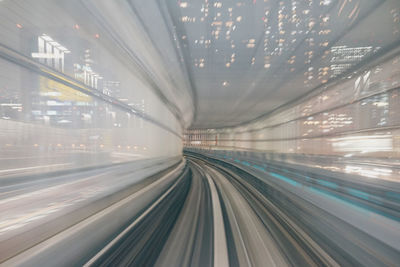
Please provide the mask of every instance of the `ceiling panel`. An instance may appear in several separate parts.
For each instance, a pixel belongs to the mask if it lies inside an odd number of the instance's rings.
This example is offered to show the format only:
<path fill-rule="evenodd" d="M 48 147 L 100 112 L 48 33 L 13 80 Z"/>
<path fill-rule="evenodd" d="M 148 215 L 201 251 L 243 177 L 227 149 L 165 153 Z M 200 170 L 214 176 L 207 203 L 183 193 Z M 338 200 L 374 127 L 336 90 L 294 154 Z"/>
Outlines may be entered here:
<path fill-rule="evenodd" d="M 182 56 L 195 98 L 196 114 L 191 128 L 209 128 L 231 126 L 250 121 L 279 107 L 331 81 L 349 71 L 351 67 L 365 62 L 376 53 L 382 51 L 399 42 L 399 6 L 397 0 L 384 1 L 378 0 L 304 0 L 300 1 L 282 0 L 211 1 L 207 0 L 187 1 L 158 1 L 164 17 L 170 20 L 169 31 L 174 34 L 176 46 Z"/>

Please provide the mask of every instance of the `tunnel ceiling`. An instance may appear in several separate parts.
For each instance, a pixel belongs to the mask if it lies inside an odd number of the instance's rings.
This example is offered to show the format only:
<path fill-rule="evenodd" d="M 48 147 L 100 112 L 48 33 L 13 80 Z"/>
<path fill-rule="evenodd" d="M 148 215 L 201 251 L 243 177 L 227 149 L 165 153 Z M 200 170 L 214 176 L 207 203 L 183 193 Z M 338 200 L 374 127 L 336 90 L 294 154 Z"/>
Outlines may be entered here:
<path fill-rule="evenodd" d="M 196 114 L 191 128 L 211 128 L 237 125 L 254 119 L 275 109 L 336 78 L 398 38 L 398 30 L 394 29 L 396 24 L 391 14 L 396 6 L 396 1 L 325 0 L 292 1 L 288 0 L 205 1 L 158 1 L 162 19 L 167 24 L 178 54 L 190 80 L 196 105 Z M 152 30 L 153 40 L 157 40 L 157 30 Z M 158 44 L 162 52 L 164 42 Z M 392 26 L 382 28 L 382 24 Z M 153 16 L 152 20 L 157 20 L 157 16 Z"/>

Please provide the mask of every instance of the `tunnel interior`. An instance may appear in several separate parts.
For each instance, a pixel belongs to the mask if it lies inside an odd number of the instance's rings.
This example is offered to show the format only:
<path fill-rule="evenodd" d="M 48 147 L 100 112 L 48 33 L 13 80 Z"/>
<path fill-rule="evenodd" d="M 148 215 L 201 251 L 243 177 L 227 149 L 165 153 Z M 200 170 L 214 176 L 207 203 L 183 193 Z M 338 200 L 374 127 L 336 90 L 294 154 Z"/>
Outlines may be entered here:
<path fill-rule="evenodd" d="M 400 5 L 398 0 L 149 0 L 145 1 L 125 0 L 0 0 L 0 266 L 13 266 L 398 266 L 400 258 Z"/>

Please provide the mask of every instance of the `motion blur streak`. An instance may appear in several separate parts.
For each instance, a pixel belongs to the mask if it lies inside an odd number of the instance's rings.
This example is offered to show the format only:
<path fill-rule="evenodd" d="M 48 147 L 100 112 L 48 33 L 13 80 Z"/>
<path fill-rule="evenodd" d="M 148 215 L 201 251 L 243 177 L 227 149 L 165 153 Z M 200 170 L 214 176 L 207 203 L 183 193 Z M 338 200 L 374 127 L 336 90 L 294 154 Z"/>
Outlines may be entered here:
<path fill-rule="evenodd" d="M 399 266 L 400 260 L 400 7 L 398 0 L 178 0 L 172 1 L 150 0 L 0 0 L 0 266 L 375 266 Z"/>

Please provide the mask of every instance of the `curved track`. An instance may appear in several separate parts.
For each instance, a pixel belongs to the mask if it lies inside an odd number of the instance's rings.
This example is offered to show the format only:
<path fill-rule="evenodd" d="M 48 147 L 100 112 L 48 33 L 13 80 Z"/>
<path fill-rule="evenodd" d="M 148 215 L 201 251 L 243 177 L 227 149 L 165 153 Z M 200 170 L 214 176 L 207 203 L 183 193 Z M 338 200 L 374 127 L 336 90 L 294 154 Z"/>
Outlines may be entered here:
<path fill-rule="evenodd" d="M 152 224 L 146 228 L 138 228 L 116 245 L 102 255 L 94 265 L 123 265 L 137 263 L 159 266 L 328 266 L 353 265 L 395 265 L 399 256 L 398 251 L 380 242 L 329 214 L 325 211 L 288 192 L 265 183 L 244 171 L 240 173 L 236 170 L 213 162 L 194 157 L 188 157 L 189 176 L 181 179 L 145 220 Z M 147 235 L 161 235 L 151 247 L 142 238 Z M 111 254 L 118 250 L 129 251 L 124 254 Z M 138 246 L 144 255 L 138 253 Z M 148 248 L 154 253 L 148 253 Z M 126 258 L 133 259 L 127 262 Z"/>
<path fill-rule="evenodd" d="M 33 257 L 34 261 L 24 258 L 22 262 L 27 266 L 36 262 L 42 266 L 67 265 L 74 263 L 87 266 L 292 266 L 347 266 L 351 265 L 376 266 L 396 266 L 400 260 L 398 249 L 349 223 L 314 201 L 309 201 L 311 196 L 293 193 L 289 187 L 281 187 L 268 178 L 262 179 L 236 166 L 192 156 L 187 158 L 187 165 L 173 175 L 167 175 L 143 186 L 142 191 L 138 191 L 96 214 L 96 218 L 88 217 L 88 225 L 83 221 L 69 229 L 72 234 L 52 238 L 62 240 L 54 246 L 50 238 L 45 245 L 33 252 L 23 252 Z M 75 252 L 73 261 L 68 261 L 69 245 L 85 242 L 78 238 L 79 233 L 85 233 L 84 238 L 98 234 L 111 224 L 116 224 L 122 214 L 131 218 L 97 241 L 90 246 L 79 245 L 85 250 Z M 353 207 L 342 206 L 341 208 L 351 212 Z M 377 215 L 367 223 L 376 223 Z M 331 199 L 329 205 L 339 205 Z M 59 255 L 64 249 L 65 255 Z M 400 234 L 394 230 L 394 235 Z M 363 211 L 359 207 L 357 212 Z"/>

